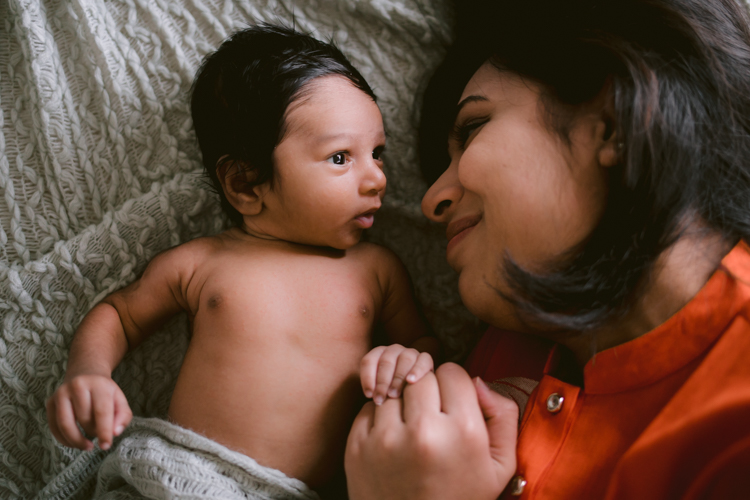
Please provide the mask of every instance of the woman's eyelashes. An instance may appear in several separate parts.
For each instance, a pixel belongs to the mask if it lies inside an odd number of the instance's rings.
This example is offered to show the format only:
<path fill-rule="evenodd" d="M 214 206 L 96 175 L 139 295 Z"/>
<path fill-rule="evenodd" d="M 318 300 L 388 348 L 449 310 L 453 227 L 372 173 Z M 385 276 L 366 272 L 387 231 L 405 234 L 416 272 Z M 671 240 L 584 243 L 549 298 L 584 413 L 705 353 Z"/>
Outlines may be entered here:
<path fill-rule="evenodd" d="M 478 129 L 489 121 L 488 117 L 480 119 L 469 119 L 455 125 L 450 134 L 450 138 L 455 141 L 461 150 L 465 149 L 469 140 Z"/>

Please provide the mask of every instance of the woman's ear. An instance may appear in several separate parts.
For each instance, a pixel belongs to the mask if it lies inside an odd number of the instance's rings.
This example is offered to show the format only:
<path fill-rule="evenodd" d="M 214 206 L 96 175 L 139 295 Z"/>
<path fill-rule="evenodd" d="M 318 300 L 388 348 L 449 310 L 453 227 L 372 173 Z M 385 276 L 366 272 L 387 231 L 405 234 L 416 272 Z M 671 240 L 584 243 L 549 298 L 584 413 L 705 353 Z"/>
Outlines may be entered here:
<path fill-rule="evenodd" d="M 226 161 L 220 161 L 217 165 L 217 176 L 227 199 L 232 206 L 241 214 L 251 216 L 257 215 L 262 211 L 263 205 L 263 197 L 267 190 L 265 185 L 251 185 L 256 176 L 256 172 L 250 166 L 243 162 L 228 160 Z"/>
<path fill-rule="evenodd" d="M 615 117 L 614 98 L 611 92 L 611 84 L 605 86 L 600 97 L 601 112 L 600 119 L 597 129 L 597 138 L 599 142 L 598 160 L 601 167 L 611 167 L 620 163 L 624 147 L 622 142 L 617 133 L 617 129 Z"/>

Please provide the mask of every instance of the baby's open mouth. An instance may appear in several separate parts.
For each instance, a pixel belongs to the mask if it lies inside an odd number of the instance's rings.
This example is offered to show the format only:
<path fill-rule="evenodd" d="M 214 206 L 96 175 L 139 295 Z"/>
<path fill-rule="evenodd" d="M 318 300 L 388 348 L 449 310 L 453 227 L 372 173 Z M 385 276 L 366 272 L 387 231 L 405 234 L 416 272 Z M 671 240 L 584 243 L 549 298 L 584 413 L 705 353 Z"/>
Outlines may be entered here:
<path fill-rule="evenodd" d="M 374 213 L 381 207 L 377 207 L 369 210 L 355 217 L 355 221 L 359 223 L 364 229 L 370 228 L 374 222 Z"/>

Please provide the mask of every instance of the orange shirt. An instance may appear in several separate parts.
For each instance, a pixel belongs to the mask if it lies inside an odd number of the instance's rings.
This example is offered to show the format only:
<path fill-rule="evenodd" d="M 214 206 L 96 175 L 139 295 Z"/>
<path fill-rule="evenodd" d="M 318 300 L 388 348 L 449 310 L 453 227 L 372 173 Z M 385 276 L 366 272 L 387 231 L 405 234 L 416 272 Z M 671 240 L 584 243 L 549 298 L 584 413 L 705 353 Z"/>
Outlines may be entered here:
<path fill-rule="evenodd" d="M 573 383 L 570 376 L 563 377 L 565 362 L 564 350 L 542 339 L 489 329 L 466 362 L 469 373 L 490 382 L 503 378 L 520 376 L 539 380 L 525 407 L 519 435 L 517 475 L 501 497 L 505 499 L 606 499 L 610 500 L 689 499 L 750 499 L 750 248 L 741 242 L 722 260 L 722 264 L 696 296 L 668 321 L 637 339 L 599 353 L 583 367 L 582 384 Z"/>

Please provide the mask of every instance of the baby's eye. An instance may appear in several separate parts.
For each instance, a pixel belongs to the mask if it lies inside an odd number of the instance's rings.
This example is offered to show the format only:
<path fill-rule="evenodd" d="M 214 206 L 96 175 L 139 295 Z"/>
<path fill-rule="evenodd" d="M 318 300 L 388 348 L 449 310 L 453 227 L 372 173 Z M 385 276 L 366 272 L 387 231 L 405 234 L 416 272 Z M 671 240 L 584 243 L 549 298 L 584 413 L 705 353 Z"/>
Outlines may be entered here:
<path fill-rule="evenodd" d="M 372 156 L 374 160 L 380 160 L 382 156 L 384 150 L 384 146 L 380 146 L 374 149 L 372 153 Z"/>
<path fill-rule="evenodd" d="M 337 165 L 344 165 L 346 162 L 346 157 L 345 153 L 341 152 L 339 152 L 330 157 L 328 160 L 330 162 Z"/>

